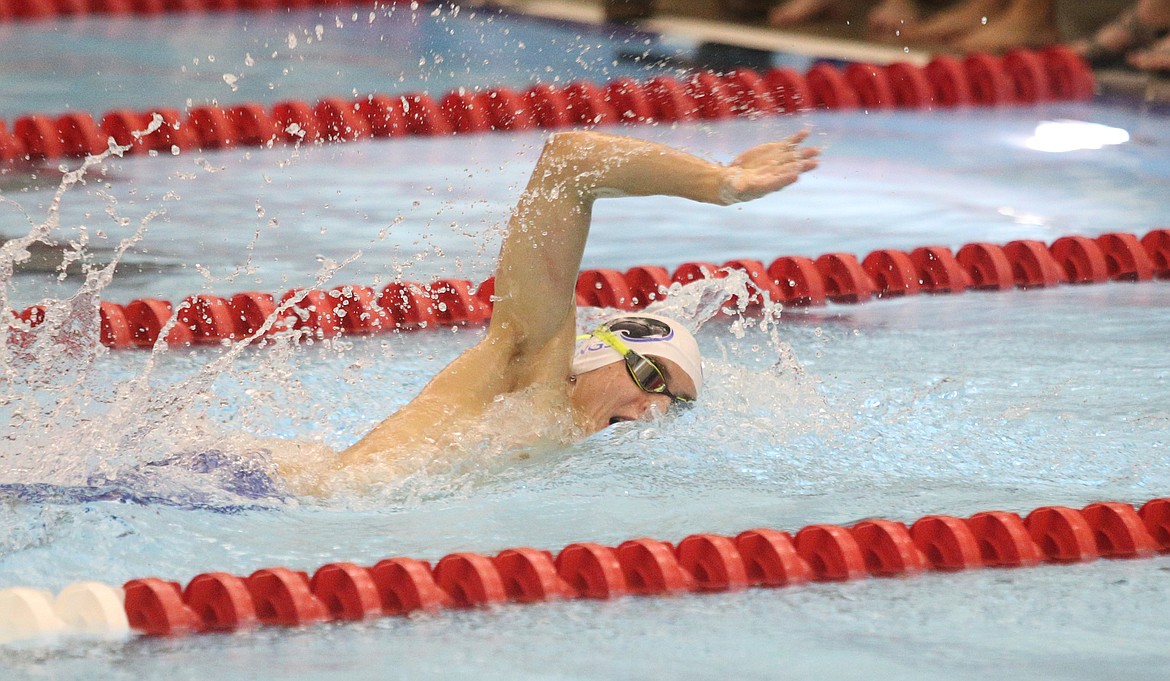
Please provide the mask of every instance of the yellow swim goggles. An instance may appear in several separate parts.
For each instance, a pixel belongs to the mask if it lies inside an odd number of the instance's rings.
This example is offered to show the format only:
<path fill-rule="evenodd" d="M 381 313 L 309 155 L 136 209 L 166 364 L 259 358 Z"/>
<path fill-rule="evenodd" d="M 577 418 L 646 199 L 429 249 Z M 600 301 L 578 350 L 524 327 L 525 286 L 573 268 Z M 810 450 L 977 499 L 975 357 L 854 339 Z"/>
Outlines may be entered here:
<path fill-rule="evenodd" d="M 666 395 L 674 404 L 688 405 L 694 401 L 690 398 L 675 395 L 669 390 L 665 373 L 658 363 L 638 353 L 625 344 L 616 333 L 603 324 L 596 328 L 588 334 L 578 337 L 578 341 L 593 337 L 603 342 L 621 355 L 628 371 L 637 386 L 646 393 Z"/>

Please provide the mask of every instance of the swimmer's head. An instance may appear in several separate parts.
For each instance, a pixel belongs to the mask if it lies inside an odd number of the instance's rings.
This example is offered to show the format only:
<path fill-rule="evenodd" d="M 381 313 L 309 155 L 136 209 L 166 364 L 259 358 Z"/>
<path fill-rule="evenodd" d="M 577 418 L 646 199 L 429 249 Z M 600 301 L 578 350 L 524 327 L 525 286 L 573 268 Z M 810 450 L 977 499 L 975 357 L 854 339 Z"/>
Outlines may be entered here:
<path fill-rule="evenodd" d="M 572 401 L 591 432 L 613 423 L 641 418 L 649 413 L 666 411 L 673 403 L 694 401 L 703 383 L 702 363 L 697 343 L 688 330 L 678 321 L 658 315 L 640 313 L 622 315 L 605 321 L 590 333 L 580 337 L 572 363 L 572 373 L 577 384 Z"/>

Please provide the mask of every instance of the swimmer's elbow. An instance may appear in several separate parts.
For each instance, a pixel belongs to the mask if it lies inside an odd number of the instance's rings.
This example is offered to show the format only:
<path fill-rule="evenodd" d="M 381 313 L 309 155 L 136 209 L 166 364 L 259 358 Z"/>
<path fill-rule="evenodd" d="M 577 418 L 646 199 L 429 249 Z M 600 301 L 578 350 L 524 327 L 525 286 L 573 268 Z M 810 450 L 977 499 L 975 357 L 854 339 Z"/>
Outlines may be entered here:
<path fill-rule="evenodd" d="M 587 130 L 564 130 L 555 132 L 549 135 L 545 143 L 545 149 L 563 153 L 580 150 L 605 137 L 600 133 Z"/>
<path fill-rule="evenodd" d="M 556 131 L 547 138 L 541 158 L 550 164 L 552 172 L 577 171 L 597 165 L 599 159 L 606 155 L 608 142 L 612 137 L 602 133 L 585 130 Z"/>
<path fill-rule="evenodd" d="M 596 181 L 594 170 L 600 166 L 601 135 L 588 131 L 561 131 L 548 136 L 539 160 L 531 178 L 529 188 L 538 190 L 543 198 L 554 194 L 551 188 L 557 188 L 563 198 L 576 197 L 582 200 L 589 200 Z"/>

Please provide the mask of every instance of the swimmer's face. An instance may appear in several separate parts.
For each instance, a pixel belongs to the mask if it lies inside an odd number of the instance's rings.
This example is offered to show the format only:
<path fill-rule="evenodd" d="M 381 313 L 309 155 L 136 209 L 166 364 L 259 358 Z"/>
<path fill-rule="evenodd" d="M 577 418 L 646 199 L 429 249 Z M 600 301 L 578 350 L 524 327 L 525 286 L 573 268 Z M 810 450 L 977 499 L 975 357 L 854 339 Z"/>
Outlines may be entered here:
<path fill-rule="evenodd" d="M 663 415 L 673 408 L 671 398 L 664 394 L 650 393 L 643 390 L 635 383 L 623 362 L 616 362 L 578 376 L 571 397 L 578 425 L 591 434 L 617 423 L 651 418 L 656 415 Z M 691 378 L 673 361 L 660 357 L 648 355 L 663 370 L 670 393 L 684 399 L 694 399 L 697 391 Z"/>

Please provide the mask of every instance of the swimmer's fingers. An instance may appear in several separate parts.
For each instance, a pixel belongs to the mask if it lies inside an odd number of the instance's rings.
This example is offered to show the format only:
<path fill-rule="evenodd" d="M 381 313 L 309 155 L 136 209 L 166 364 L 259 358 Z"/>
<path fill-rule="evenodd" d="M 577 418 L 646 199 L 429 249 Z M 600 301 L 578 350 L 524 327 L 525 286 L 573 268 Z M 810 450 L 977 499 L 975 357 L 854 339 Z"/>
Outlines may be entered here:
<path fill-rule="evenodd" d="M 801 145 L 808 137 L 811 131 L 804 129 L 788 137 L 784 142 L 787 144 L 794 147 Z"/>
<path fill-rule="evenodd" d="M 765 143 L 747 151 L 744 155 L 751 154 L 754 152 L 772 152 L 776 150 L 790 150 L 799 146 L 809 137 L 809 131 L 806 129 L 793 134 L 781 141 L 777 142 Z"/>
<path fill-rule="evenodd" d="M 763 166 L 786 164 L 795 159 L 813 158 L 819 154 L 820 150 L 815 147 L 803 147 L 799 146 L 808 136 L 808 130 L 802 130 L 781 142 L 772 142 L 755 146 L 739 155 L 736 159 L 731 161 L 730 166 L 747 168 Z"/>
<path fill-rule="evenodd" d="M 818 166 L 819 148 L 798 148 L 795 144 L 804 139 L 805 134 L 799 133 L 791 138 L 792 143 L 771 143 L 750 149 L 730 164 L 727 169 L 721 194 L 724 203 L 729 204 L 756 199 L 785 187 L 797 181 L 799 175 Z"/>
<path fill-rule="evenodd" d="M 728 165 L 738 167 L 753 167 L 764 164 L 772 163 L 791 155 L 796 149 L 795 145 L 785 142 L 774 142 L 757 146 L 746 150 Z"/>

